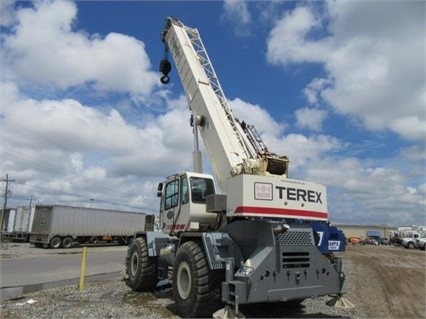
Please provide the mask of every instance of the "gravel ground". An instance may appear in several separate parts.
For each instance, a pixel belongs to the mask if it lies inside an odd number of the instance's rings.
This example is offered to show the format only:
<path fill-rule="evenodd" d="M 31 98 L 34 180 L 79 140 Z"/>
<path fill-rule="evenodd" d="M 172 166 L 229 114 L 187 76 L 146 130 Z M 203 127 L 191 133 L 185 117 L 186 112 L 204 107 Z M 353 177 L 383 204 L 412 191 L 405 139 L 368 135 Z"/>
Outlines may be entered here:
<path fill-rule="evenodd" d="M 49 289 L 27 294 L 18 299 L 2 300 L 0 318 L 144 318 L 180 318 L 175 313 L 170 289 L 163 289 L 153 293 L 137 293 L 128 288 L 122 280 L 124 273 L 116 277 L 106 280 L 86 283 L 85 288 L 81 293 L 78 289 L 77 284 L 58 288 Z M 381 285 L 379 290 L 375 290 L 375 286 L 380 278 L 373 268 L 366 272 L 365 262 L 360 263 L 359 255 L 371 259 L 375 256 L 383 256 L 384 259 L 388 258 L 388 253 L 406 253 L 403 248 L 361 247 L 349 247 L 344 254 L 344 271 L 346 275 L 344 291 L 347 291 L 345 297 L 354 304 L 354 308 L 348 308 L 330 307 L 325 304 L 331 297 L 324 297 L 305 300 L 300 306 L 291 306 L 284 303 L 244 306 L 239 309 L 249 318 L 416 318 L 426 318 L 424 310 L 424 293 L 416 296 L 421 300 L 412 300 L 421 306 L 418 312 L 397 313 L 393 314 L 385 296 L 389 294 L 385 285 Z M 411 287 L 415 290 L 425 290 L 424 277 L 424 266 L 421 262 L 424 258 L 424 252 L 416 251 L 414 255 L 420 262 L 419 266 L 423 275 L 423 282 L 412 282 Z M 363 289 L 370 292 L 368 298 L 362 293 Z M 407 270 L 399 266 L 397 269 Z M 377 314 L 377 308 L 382 312 Z"/>
<path fill-rule="evenodd" d="M 171 288 L 160 289 L 154 293 L 138 293 L 131 290 L 122 280 L 124 272 L 120 276 L 106 280 L 86 283 L 83 291 L 79 292 L 77 279 L 76 284 L 58 288 L 54 288 L 26 294 L 20 297 L 2 301 L 0 318 L 134 318 L 181 318 L 175 314 L 174 305 L 171 296 Z M 299 306 L 288 305 L 284 303 L 259 305 L 241 307 L 241 311 L 248 317 L 253 318 L 338 318 L 344 317 L 359 318 L 366 318 L 360 308 L 348 309 L 327 306 L 326 301 L 331 300 L 330 296 L 306 300 Z M 349 276 L 345 286 L 350 290 L 351 281 Z M 351 264 L 346 263 L 346 272 L 350 272 Z"/>
<path fill-rule="evenodd" d="M 78 291 L 77 286 L 69 286 L 45 290 L 28 294 L 22 298 L 3 301 L 1 305 L 1 318 L 107 318 L 181 318 L 174 314 L 174 304 L 171 298 L 171 289 L 160 290 L 155 293 L 136 293 L 129 289 L 119 277 L 113 279 L 86 284 L 83 292 Z M 326 297 L 322 298 L 305 300 L 301 306 L 286 307 L 282 304 L 265 305 L 248 307 L 241 307 L 241 311 L 248 317 L 253 318 L 339 318 L 343 317 L 364 318 L 359 308 L 355 309 L 342 309 L 328 306 L 324 303 L 331 298 Z"/>

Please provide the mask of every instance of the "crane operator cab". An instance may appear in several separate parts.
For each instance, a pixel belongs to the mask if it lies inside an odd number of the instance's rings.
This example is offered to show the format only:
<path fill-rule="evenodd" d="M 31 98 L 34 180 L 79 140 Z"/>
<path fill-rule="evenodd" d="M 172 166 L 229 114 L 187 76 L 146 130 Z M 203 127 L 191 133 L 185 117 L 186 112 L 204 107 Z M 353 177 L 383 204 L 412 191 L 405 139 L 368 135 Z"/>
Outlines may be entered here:
<path fill-rule="evenodd" d="M 185 172 L 180 174 L 176 174 L 168 177 L 165 182 L 158 184 L 157 196 L 161 198 L 160 207 L 160 226 L 164 233 L 175 235 L 185 231 L 205 231 L 212 228 L 217 222 L 218 218 L 217 214 L 213 214 L 206 211 L 206 196 L 215 194 L 215 187 L 212 175 L 197 173 Z"/>

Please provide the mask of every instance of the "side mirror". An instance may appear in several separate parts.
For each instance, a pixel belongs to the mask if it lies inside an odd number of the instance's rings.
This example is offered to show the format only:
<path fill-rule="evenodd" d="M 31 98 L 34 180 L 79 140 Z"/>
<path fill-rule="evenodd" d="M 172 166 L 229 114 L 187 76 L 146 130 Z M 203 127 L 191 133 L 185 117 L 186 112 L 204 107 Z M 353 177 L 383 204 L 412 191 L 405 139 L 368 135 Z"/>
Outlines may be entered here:
<path fill-rule="evenodd" d="M 162 197 L 163 193 L 163 183 L 159 183 L 157 189 L 157 197 Z"/>

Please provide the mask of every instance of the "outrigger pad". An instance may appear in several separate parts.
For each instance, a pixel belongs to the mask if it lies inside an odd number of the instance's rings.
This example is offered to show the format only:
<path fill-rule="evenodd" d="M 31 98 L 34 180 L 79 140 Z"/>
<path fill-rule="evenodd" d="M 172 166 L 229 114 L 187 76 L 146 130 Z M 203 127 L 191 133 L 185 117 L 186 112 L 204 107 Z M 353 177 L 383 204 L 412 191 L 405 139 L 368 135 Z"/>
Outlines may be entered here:
<path fill-rule="evenodd" d="M 227 305 L 224 308 L 220 309 L 213 314 L 212 317 L 215 319 L 222 319 L 241 318 L 247 318 L 240 312 L 236 313 L 234 309 L 231 306 Z"/>
<path fill-rule="evenodd" d="M 325 303 L 329 306 L 337 307 L 342 308 L 354 308 L 355 306 L 355 305 L 345 298 L 341 297 L 342 296 L 337 296 Z"/>

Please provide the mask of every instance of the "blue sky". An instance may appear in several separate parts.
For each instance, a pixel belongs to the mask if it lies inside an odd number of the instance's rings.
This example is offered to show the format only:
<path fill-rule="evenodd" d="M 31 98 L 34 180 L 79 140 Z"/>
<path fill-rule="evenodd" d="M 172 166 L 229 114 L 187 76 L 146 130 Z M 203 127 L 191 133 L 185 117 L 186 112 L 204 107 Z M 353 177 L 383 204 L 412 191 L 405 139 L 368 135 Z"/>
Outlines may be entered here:
<path fill-rule="evenodd" d="M 189 112 L 178 74 L 172 69 L 170 85 L 162 86 L 158 66 L 165 50 L 159 36 L 167 16 L 177 17 L 186 25 L 198 29 L 230 105 L 237 117 L 255 125 L 270 150 L 291 158 L 289 177 L 314 181 L 327 186 L 330 222 L 351 224 L 425 225 L 426 186 L 425 159 L 425 3 L 421 1 L 156 1 L 52 1 L 0 1 L 1 45 L 1 105 L 0 176 L 11 178 L 8 206 L 28 205 L 31 196 L 34 203 L 92 206 L 151 212 L 157 211 L 156 185 L 167 175 L 192 168 L 192 131 L 188 124 Z M 209 172 L 209 164 L 204 162 L 205 170 Z"/>

